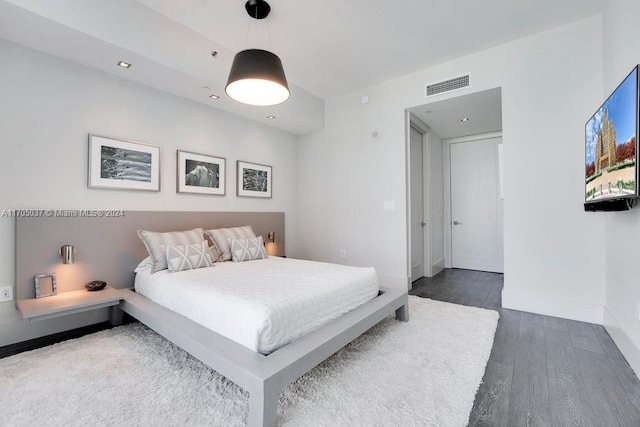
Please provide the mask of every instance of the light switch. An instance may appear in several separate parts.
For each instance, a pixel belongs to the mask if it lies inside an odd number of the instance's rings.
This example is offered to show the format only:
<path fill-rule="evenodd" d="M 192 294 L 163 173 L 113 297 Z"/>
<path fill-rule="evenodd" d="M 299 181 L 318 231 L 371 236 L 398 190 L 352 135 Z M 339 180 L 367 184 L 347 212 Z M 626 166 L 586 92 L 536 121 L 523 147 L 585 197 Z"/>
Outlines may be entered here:
<path fill-rule="evenodd" d="M 384 210 L 395 210 L 395 201 L 385 201 L 384 204 Z"/>

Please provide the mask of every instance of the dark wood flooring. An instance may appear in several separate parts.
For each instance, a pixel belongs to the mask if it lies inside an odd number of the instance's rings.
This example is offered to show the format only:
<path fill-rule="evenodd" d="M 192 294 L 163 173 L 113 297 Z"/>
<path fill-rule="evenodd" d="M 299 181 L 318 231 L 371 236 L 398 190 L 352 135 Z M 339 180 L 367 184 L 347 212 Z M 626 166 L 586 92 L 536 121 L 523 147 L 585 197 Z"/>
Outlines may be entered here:
<path fill-rule="evenodd" d="M 424 278 L 414 282 L 410 294 L 448 302 L 497 310 L 500 316 L 492 352 L 469 421 L 469 426 L 640 426 L 640 382 L 615 344 L 602 326 L 501 308 L 501 293 L 503 286 L 503 275 L 469 270 L 448 269 L 431 278 Z"/>

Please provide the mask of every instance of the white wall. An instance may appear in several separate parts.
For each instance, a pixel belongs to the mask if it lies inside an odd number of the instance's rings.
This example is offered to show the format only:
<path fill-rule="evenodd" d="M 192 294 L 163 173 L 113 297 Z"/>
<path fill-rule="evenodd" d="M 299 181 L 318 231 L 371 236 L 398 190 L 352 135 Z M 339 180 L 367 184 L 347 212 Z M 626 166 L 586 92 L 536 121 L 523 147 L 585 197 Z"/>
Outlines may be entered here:
<path fill-rule="evenodd" d="M 605 325 L 636 373 L 640 373 L 640 322 L 638 315 L 640 308 L 640 283 L 637 265 L 637 256 L 640 252 L 640 209 L 637 208 L 627 212 L 597 213 L 605 218 L 606 276 L 606 300 Z M 610 94 L 640 60 L 640 39 L 637 28 L 640 21 L 640 2 L 633 0 L 612 0 L 607 2 L 603 16 L 604 92 L 600 99 L 600 103 Z M 591 109 L 595 110 L 599 104 L 595 103 Z"/>
<path fill-rule="evenodd" d="M 325 102 L 325 131 L 299 137 L 299 218 L 298 247 L 300 256 L 304 258 L 363 266 L 375 266 L 377 271 L 396 286 L 406 288 L 409 282 L 408 267 L 406 223 L 407 206 L 405 164 L 406 160 L 405 137 L 405 115 L 401 100 L 392 93 L 387 93 L 384 85 L 371 89 L 371 101 L 365 105 L 360 104 L 360 94 L 356 93 Z M 395 210 L 383 210 L 384 201 L 395 202 Z M 380 139 L 374 141 L 370 136 L 373 129 L 380 129 Z M 346 259 L 340 258 L 340 248 L 346 249 Z M 389 121 L 396 126 L 388 126 Z"/>
<path fill-rule="evenodd" d="M 297 139 L 294 135 L 97 71 L 6 42 L 0 42 L 0 94 L 0 145 L 2 149 L 0 160 L 0 209 L 31 208 L 158 210 L 221 211 L 284 211 L 286 220 L 286 246 L 288 255 L 295 255 L 295 232 L 297 228 Z M 161 149 L 161 179 L 162 191 L 158 193 L 87 189 L 88 133 L 160 145 Z M 176 194 L 176 149 L 225 157 L 227 161 L 227 176 L 226 197 Z M 236 163 L 238 159 L 273 165 L 273 199 L 236 198 L 235 177 Z M 14 285 L 14 221 L 0 217 L 0 285 Z M 11 328 L 11 324 L 17 317 L 13 302 L 0 303 L 0 327 Z"/>
<path fill-rule="evenodd" d="M 424 83 L 470 73 L 472 88 L 448 96 L 456 96 L 498 87 L 502 87 L 505 197 L 504 205 L 505 259 L 505 285 L 502 304 L 506 307 L 600 323 L 604 304 L 604 218 L 583 212 L 584 124 L 600 100 L 602 85 L 602 25 L 600 17 L 593 17 L 475 54 L 330 100 L 326 102 L 325 131 L 300 137 L 299 158 L 299 251 L 304 257 L 339 262 L 339 247 L 347 248 L 347 264 L 372 265 L 382 274 L 394 277 L 400 282 L 407 280 L 406 165 L 405 109 L 424 104 Z M 384 200 L 396 201 L 396 211 L 383 210 Z M 376 142 L 369 138 L 371 129 L 380 129 L 382 137 Z M 371 101 L 363 106 L 358 100 L 366 92 Z"/>

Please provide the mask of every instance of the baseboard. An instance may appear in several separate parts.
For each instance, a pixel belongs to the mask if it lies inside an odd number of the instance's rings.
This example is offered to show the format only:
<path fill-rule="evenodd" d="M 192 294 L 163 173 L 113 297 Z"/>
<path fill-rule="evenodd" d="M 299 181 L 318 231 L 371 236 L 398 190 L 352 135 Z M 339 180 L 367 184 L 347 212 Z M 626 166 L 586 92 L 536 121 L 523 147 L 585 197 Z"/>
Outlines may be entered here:
<path fill-rule="evenodd" d="M 418 264 L 416 265 L 411 267 L 411 278 L 422 277 L 425 272 L 425 269 L 423 264 Z"/>
<path fill-rule="evenodd" d="M 607 331 L 637 376 L 640 372 L 640 347 L 625 331 L 623 326 L 611 312 L 605 306 L 604 311 L 604 326 Z"/>
<path fill-rule="evenodd" d="M 112 327 L 109 321 L 104 322 L 54 334 L 41 337 L 22 342 L 0 347 L 0 358 L 11 356 L 20 353 L 33 350 L 71 339 L 78 338 L 85 335 L 112 328 Z"/>
<path fill-rule="evenodd" d="M 432 276 L 436 275 L 445 269 L 445 260 L 443 257 L 442 259 L 432 264 L 431 269 Z"/>
<path fill-rule="evenodd" d="M 503 289 L 502 294 L 502 307 L 505 308 L 558 317 L 602 325 L 603 323 L 603 314 L 604 306 L 595 304 L 584 303 L 556 298 L 547 297 L 549 296 L 519 292 L 511 292 Z"/>

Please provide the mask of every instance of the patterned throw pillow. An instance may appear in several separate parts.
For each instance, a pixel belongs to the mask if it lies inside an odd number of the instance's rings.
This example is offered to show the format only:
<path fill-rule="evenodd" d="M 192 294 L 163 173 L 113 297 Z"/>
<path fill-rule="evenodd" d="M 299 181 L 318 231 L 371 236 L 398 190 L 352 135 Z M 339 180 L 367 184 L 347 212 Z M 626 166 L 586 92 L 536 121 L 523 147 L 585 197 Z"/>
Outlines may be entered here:
<path fill-rule="evenodd" d="M 182 246 L 165 246 L 165 254 L 169 270 L 173 272 L 177 272 L 182 271 L 206 267 L 211 267 L 213 264 L 207 243 L 203 241 L 197 244 L 193 244 Z"/>
<path fill-rule="evenodd" d="M 234 239 L 255 238 L 257 237 L 253 231 L 251 226 L 247 224 L 247 226 L 206 230 L 205 233 L 210 237 L 217 249 L 219 256 L 214 258 L 216 262 L 221 261 L 228 261 L 232 259 L 229 242 Z"/>
<path fill-rule="evenodd" d="M 255 238 L 250 238 L 230 240 L 230 249 L 232 256 L 233 262 L 239 262 L 262 259 L 266 259 L 267 257 L 262 236 Z"/>

